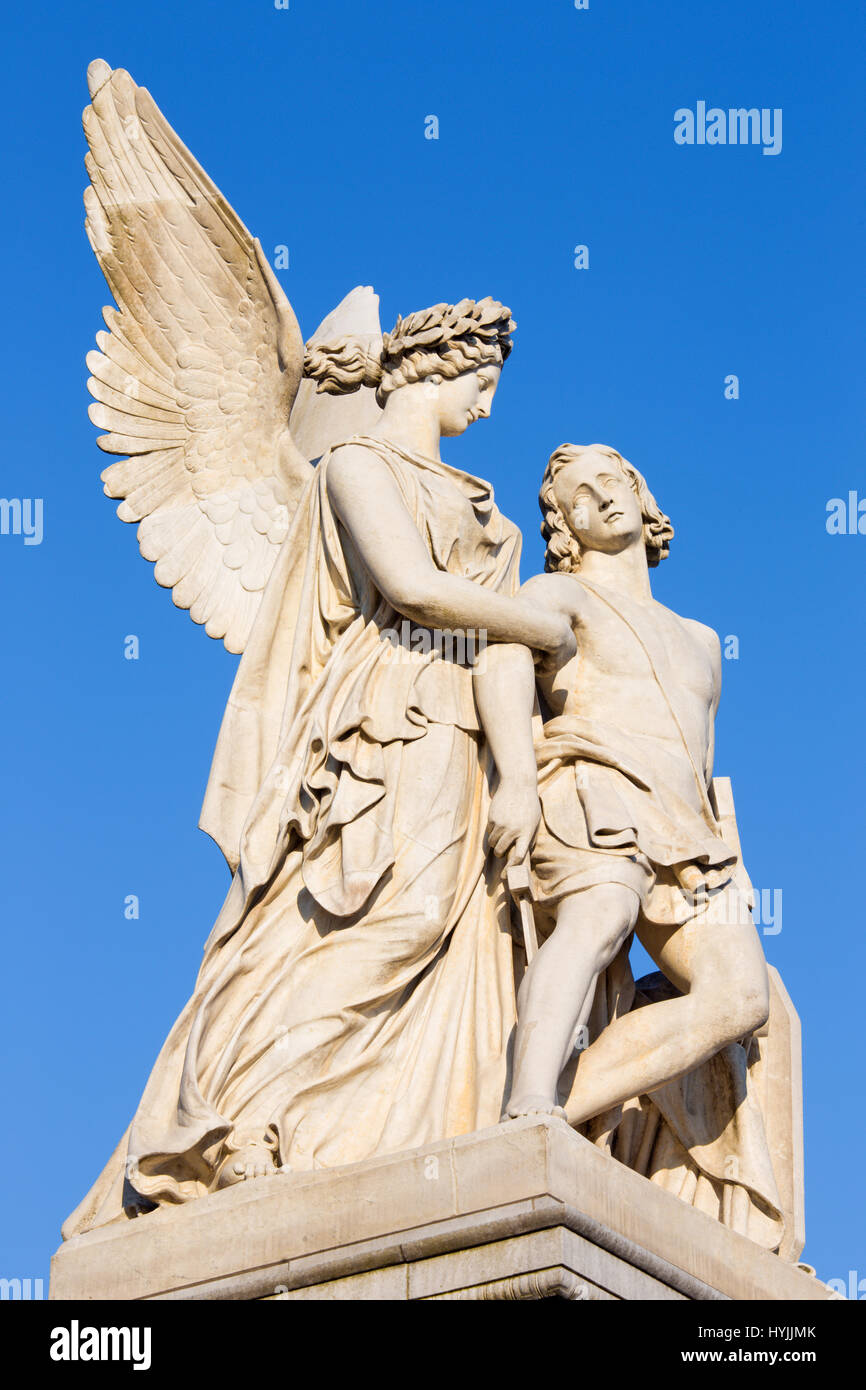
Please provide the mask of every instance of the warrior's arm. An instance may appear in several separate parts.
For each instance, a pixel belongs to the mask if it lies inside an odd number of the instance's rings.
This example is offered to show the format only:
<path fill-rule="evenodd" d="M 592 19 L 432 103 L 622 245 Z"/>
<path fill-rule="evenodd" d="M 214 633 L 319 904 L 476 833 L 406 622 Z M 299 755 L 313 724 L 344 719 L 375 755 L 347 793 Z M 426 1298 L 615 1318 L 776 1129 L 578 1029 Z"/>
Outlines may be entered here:
<path fill-rule="evenodd" d="M 482 652 L 474 674 L 474 689 L 479 716 L 495 762 L 500 781 L 536 785 L 536 764 L 532 733 L 532 718 L 535 694 L 535 675 L 532 655 L 528 647 L 511 644 L 497 644 L 487 648 Z"/>
<path fill-rule="evenodd" d="M 528 647 L 510 644 L 488 647 L 474 673 L 474 687 L 479 716 L 496 765 L 499 781 L 491 806 L 489 828 L 490 845 L 498 855 L 522 859 L 527 852 L 536 831 L 540 815 L 532 721 L 535 702 L 536 669 Z M 535 576 L 523 585 L 520 595 L 528 597 L 537 611 L 546 609 L 573 617 L 576 597 L 570 586 L 565 591 L 553 576 Z M 577 646 L 569 624 L 569 640 L 548 659 L 551 673 L 570 660 Z"/>
<path fill-rule="evenodd" d="M 576 641 L 571 626 L 577 597 L 571 587 L 564 591 L 554 575 L 537 575 L 522 584 L 519 599 L 528 601 L 533 611 L 559 614 L 569 620 L 569 632 L 563 644 L 543 660 L 536 671 L 532 654 L 527 647 L 511 644 L 488 647 L 474 673 L 474 689 L 480 717 L 502 782 L 535 786 L 536 768 L 531 722 L 535 699 L 536 674 L 543 686 L 547 675 L 551 676 L 576 653 Z"/>
<path fill-rule="evenodd" d="M 491 803 L 489 822 L 489 842 L 495 853 L 503 857 L 513 849 L 513 857 L 518 861 L 526 855 L 538 824 L 540 812 L 537 787 L 537 766 L 533 742 L 532 723 L 535 695 L 535 675 L 532 655 L 528 647 L 509 644 L 489 646 L 482 654 L 474 675 L 474 689 L 479 716 L 498 772 L 498 787 Z"/>
<path fill-rule="evenodd" d="M 712 629 L 705 629 L 707 637 L 713 668 L 713 689 L 708 718 L 708 728 L 707 749 L 705 769 L 706 783 L 708 790 L 711 785 L 713 773 L 715 741 L 715 720 L 719 705 L 721 692 L 721 650 L 718 636 Z"/>

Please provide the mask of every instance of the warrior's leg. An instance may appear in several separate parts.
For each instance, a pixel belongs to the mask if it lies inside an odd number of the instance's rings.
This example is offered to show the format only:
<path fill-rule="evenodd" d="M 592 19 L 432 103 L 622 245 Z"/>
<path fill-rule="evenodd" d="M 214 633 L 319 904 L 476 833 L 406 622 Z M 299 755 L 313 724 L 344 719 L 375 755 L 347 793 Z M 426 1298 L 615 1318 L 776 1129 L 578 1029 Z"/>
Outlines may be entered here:
<path fill-rule="evenodd" d="M 572 1052 L 575 1035 L 588 996 L 600 971 L 609 964 L 634 926 L 639 907 L 638 895 L 631 889 L 618 884 L 595 885 L 563 899 L 558 908 L 555 927 L 528 968 L 518 993 L 518 1022 L 515 1043 L 514 1082 L 506 1113 L 512 1117 L 528 1113 L 557 1111 L 556 1096 L 559 1077 Z"/>
<path fill-rule="evenodd" d="M 684 992 L 682 997 L 648 1005 L 612 1022 L 581 1056 L 566 1110 L 569 1123 L 576 1126 L 622 1101 L 647 1093 L 695 1068 L 729 1043 L 754 1031 L 766 1021 L 768 1009 L 768 982 L 763 949 L 751 919 L 737 909 L 741 901 L 734 892 L 715 896 L 710 908 L 680 928 L 663 928 L 641 920 L 636 934 L 668 980 Z"/>

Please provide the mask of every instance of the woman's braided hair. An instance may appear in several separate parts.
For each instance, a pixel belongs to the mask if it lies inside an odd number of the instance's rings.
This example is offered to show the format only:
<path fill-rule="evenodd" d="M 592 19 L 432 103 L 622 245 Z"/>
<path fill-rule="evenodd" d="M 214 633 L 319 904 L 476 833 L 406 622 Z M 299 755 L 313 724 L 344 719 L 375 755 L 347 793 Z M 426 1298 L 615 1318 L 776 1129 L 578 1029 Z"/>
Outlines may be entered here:
<path fill-rule="evenodd" d="M 348 394 L 364 386 L 375 388 L 378 405 L 383 406 L 388 395 L 399 387 L 435 376 L 451 379 L 482 365 L 504 363 L 512 349 L 511 336 L 516 326 L 507 307 L 489 297 L 478 301 L 465 299 L 454 305 L 442 303 L 398 319 L 392 332 L 377 338 L 344 337 L 331 344 L 307 343 L 303 376 L 317 381 L 317 393 Z"/>
<path fill-rule="evenodd" d="M 589 452 L 605 455 L 615 461 L 629 482 L 639 501 L 643 520 L 643 534 L 648 566 L 653 567 L 667 557 L 674 531 L 669 518 L 662 512 L 639 471 L 612 448 L 596 444 L 585 446 L 563 444 L 550 456 L 538 496 L 543 517 L 541 531 L 546 544 L 545 567 L 546 571 L 573 572 L 579 569 L 581 561 L 581 547 L 568 524 L 555 494 L 556 479 L 560 471 Z"/>

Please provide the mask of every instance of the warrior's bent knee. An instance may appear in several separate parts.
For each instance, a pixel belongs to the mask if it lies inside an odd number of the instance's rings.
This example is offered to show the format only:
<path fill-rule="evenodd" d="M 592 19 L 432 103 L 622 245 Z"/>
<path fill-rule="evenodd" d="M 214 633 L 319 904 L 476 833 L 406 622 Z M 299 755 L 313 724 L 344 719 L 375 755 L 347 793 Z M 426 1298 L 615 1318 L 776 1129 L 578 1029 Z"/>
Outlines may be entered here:
<path fill-rule="evenodd" d="M 762 980 L 732 981 L 730 989 L 723 994 L 716 996 L 711 1007 L 715 1031 L 723 1046 L 755 1032 L 764 1026 L 769 1016 L 769 992 L 766 977 Z"/>
<path fill-rule="evenodd" d="M 765 978 L 763 982 L 756 982 L 746 987 L 740 995 L 733 1000 L 733 1018 L 734 1036 L 738 1037 L 755 1032 L 766 1024 L 769 1016 L 769 992 L 768 983 Z"/>

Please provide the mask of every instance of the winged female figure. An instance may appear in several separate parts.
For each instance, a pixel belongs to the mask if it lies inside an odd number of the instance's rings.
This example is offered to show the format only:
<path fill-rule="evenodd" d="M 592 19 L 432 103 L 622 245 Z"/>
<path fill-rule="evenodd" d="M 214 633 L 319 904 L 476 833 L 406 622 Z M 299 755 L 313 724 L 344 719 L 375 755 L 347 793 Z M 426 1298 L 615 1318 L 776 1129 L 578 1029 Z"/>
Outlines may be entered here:
<path fill-rule="evenodd" d="M 442 461 L 439 442 L 489 414 L 514 327 L 509 309 L 493 299 L 442 304 L 399 318 L 392 333 L 380 334 L 372 290 L 354 290 L 304 346 L 294 314 L 257 243 L 166 122 L 149 95 L 126 74 L 97 61 L 89 70 L 87 227 L 116 303 L 90 362 L 102 448 L 128 457 L 102 475 L 125 520 L 138 522 L 140 548 L 180 607 L 242 658 L 220 733 L 200 823 L 222 847 L 234 877 L 190 999 L 158 1058 L 130 1127 L 98 1182 L 64 1226 L 64 1236 L 262 1174 L 348 1163 L 497 1123 L 507 1089 L 508 1047 L 515 1020 L 512 942 L 504 887 L 485 846 L 491 764 L 473 693 L 472 657 L 423 639 L 434 630 L 459 630 L 567 656 L 575 644 L 568 614 L 538 609 L 518 594 L 520 533 L 496 508 L 489 483 Z M 392 635 L 405 625 L 410 639 L 395 647 Z"/>

